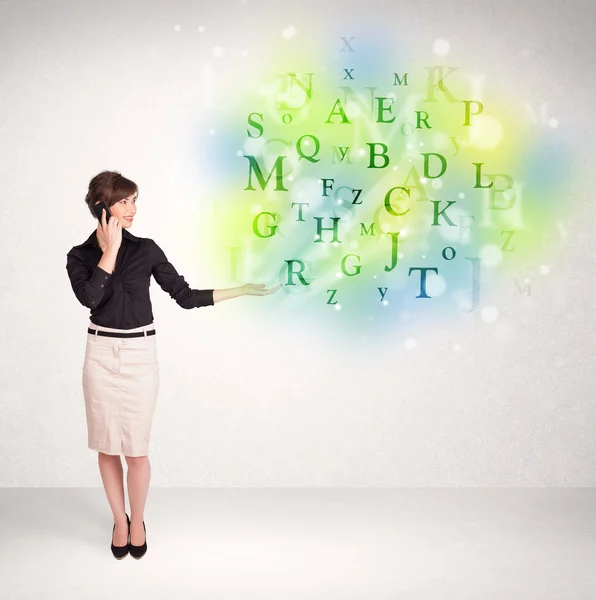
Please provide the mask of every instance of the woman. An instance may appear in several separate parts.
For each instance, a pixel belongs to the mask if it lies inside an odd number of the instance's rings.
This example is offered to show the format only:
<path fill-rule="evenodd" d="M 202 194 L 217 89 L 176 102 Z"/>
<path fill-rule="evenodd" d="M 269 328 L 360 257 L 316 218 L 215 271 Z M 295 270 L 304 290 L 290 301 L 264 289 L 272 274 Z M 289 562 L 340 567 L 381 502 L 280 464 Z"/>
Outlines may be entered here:
<path fill-rule="evenodd" d="M 81 304 L 91 309 L 82 377 L 88 434 L 88 447 L 98 452 L 98 463 L 103 484 L 114 518 L 111 551 L 118 560 L 129 554 L 140 559 L 147 550 L 145 525 L 143 515 L 150 479 L 148 452 L 151 425 L 159 388 L 159 373 L 156 348 L 156 336 L 149 293 L 150 275 L 182 307 L 188 309 L 205 306 L 242 295 L 268 295 L 278 290 L 280 286 L 266 290 L 263 284 L 246 284 L 235 288 L 198 290 L 190 288 L 183 276 L 179 274 L 153 239 L 137 237 L 128 232 L 136 215 L 137 185 L 117 172 L 103 171 L 91 180 L 85 202 L 95 218 L 94 205 L 103 200 L 109 208 L 111 216 L 108 222 L 105 208 L 97 227 L 86 241 L 68 251 L 66 267 L 74 293 Z M 120 455 L 124 455 L 128 466 L 127 483 L 131 514 L 130 519 L 125 511 L 123 471 Z"/>

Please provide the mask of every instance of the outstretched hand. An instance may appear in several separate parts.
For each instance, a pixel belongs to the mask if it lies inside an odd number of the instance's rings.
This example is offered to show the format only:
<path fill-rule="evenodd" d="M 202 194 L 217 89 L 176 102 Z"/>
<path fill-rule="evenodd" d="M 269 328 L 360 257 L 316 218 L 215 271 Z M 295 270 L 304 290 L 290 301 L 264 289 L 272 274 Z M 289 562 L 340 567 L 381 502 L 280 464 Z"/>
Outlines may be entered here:
<path fill-rule="evenodd" d="M 281 288 L 281 284 L 273 288 L 266 289 L 264 284 L 260 284 L 248 283 L 249 284 L 244 284 L 243 288 L 246 295 L 253 295 L 260 296 L 272 294 Z"/>

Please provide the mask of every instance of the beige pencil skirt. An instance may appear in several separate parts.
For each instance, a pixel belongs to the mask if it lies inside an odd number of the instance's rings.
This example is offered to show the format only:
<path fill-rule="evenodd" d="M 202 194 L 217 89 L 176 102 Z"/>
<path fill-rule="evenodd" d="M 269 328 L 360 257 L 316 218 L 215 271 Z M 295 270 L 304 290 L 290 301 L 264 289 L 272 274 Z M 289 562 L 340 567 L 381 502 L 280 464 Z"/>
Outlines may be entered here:
<path fill-rule="evenodd" d="M 156 329 L 154 324 L 127 330 L 110 328 L 96 325 L 90 321 L 88 327 L 94 330 L 122 333 L 144 332 L 142 337 L 110 337 L 87 333 L 86 349 L 82 373 L 82 380 L 85 404 L 89 448 L 109 455 L 148 456 L 151 426 L 159 389 L 159 371 L 156 346 L 156 335 L 146 336 L 145 332 Z"/>

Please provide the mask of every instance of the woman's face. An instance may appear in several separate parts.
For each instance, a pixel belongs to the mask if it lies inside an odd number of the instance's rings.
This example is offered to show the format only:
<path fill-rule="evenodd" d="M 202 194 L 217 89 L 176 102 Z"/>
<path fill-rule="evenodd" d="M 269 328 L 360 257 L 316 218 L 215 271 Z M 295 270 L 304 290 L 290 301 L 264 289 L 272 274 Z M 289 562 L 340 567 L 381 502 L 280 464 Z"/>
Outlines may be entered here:
<path fill-rule="evenodd" d="M 131 226 L 133 222 L 133 219 L 136 213 L 136 202 L 137 194 L 133 193 L 128 197 L 117 202 L 110 207 L 110 211 L 113 216 L 117 218 L 123 228 L 127 228 Z"/>

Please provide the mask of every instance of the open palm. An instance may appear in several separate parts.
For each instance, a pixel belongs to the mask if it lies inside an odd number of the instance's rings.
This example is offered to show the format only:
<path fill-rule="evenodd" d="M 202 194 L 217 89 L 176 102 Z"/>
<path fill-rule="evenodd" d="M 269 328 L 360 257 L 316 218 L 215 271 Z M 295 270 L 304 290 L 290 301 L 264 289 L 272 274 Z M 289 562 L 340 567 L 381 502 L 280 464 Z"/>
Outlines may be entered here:
<path fill-rule="evenodd" d="M 246 295 L 253 295 L 260 296 L 272 294 L 281 288 L 281 284 L 275 287 L 268 289 L 265 288 L 265 284 L 260 284 L 248 283 L 243 285 Z"/>

